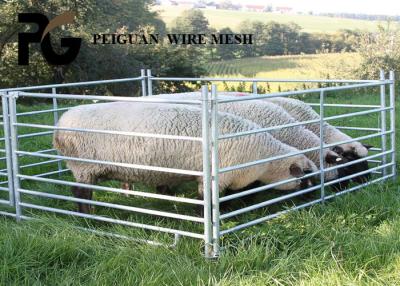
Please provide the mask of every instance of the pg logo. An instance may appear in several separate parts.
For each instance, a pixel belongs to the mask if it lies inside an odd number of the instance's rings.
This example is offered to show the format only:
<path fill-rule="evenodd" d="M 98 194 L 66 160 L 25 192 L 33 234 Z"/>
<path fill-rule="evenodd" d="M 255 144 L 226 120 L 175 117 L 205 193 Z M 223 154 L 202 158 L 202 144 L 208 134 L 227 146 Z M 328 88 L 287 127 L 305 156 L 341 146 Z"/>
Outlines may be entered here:
<path fill-rule="evenodd" d="M 40 43 L 42 54 L 49 64 L 56 65 L 66 65 L 72 62 L 78 55 L 81 45 L 81 38 L 61 38 L 61 47 L 69 49 L 63 54 L 58 54 L 52 49 L 50 38 L 50 31 L 62 25 L 73 23 L 75 15 L 75 13 L 68 11 L 60 15 L 49 21 L 47 17 L 39 13 L 22 13 L 18 15 L 18 21 L 21 23 L 34 23 L 38 25 L 37 31 L 32 33 L 19 33 L 18 38 L 18 65 L 29 65 L 29 43 Z"/>

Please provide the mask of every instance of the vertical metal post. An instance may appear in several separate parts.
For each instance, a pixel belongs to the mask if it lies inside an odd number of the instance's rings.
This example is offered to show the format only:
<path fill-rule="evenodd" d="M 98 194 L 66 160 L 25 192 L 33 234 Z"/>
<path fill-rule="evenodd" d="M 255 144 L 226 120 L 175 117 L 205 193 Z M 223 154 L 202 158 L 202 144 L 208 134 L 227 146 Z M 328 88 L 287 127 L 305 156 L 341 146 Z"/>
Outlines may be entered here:
<path fill-rule="evenodd" d="M 254 94 L 258 94 L 257 87 L 257 82 L 253 82 L 252 87 L 252 93 Z"/>
<path fill-rule="evenodd" d="M 59 118 L 58 109 L 58 105 L 57 98 L 53 97 L 53 118 L 54 126 L 56 126 L 58 122 Z M 62 165 L 61 161 L 58 161 L 57 164 L 58 166 L 59 176 L 61 176 Z M 52 88 L 52 94 L 57 94 L 57 92 L 56 88 Z M 60 155 L 58 151 L 57 150 L 57 154 Z"/>
<path fill-rule="evenodd" d="M 220 216 L 219 203 L 220 205 L 219 196 L 219 167 L 218 144 L 218 140 L 219 134 L 218 130 L 219 126 L 218 117 L 217 90 L 217 86 L 213 83 L 211 90 L 211 137 L 212 145 L 211 143 L 212 177 L 212 210 L 213 232 L 213 253 L 214 257 L 218 257 L 220 253 Z"/>
<path fill-rule="evenodd" d="M 395 115 L 396 117 L 395 108 L 395 75 L 394 71 L 390 71 L 390 74 L 389 79 L 392 81 L 390 85 L 390 107 L 392 108 L 390 111 L 390 118 L 391 138 L 391 149 L 393 150 L 391 163 L 393 164 L 392 167 L 392 171 L 393 179 L 395 182 L 397 178 L 396 161 L 396 152 L 395 131 Z"/>
<path fill-rule="evenodd" d="M 325 200 L 325 187 L 324 182 L 325 178 L 324 163 L 324 134 L 324 95 L 325 97 L 324 91 L 321 91 L 320 94 L 320 155 L 319 159 L 320 161 L 320 183 L 321 187 L 320 189 L 322 202 L 326 201 Z"/>
<path fill-rule="evenodd" d="M 9 200 L 10 206 L 14 206 L 15 202 L 14 196 L 13 177 L 12 169 L 11 150 L 10 136 L 9 113 L 9 107 L 8 102 L 7 93 L 3 93 L 1 97 L 2 97 L 3 120 L 4 140 L 5 144 L 7 175 L 9 195 Z"/>
<path fill-rule="evenodd" d="M 18 92 L 14 92 L 9 94 L 8 99 L 9 104 L 10 120 L 10 125 L 9 123 L 10 128 L 11 148 L 12 173 L 13 175 L 14 198 L 15 202 L 16 216 L 17 221 L 20 221 L 21 219 L 22 212 L 20 204 L 20 195 L 19 191 L 20 187 L 20 183 L 19 179 L 17 175 L 19 174 L 19 169 L 18 156 L 16 152 L 18 147 L 18 135 L 17 126 L 14 125 L 17 123 L 16 108 L 16 101 L 18 97 Z"/>
<path fill-rule="evenodd" d="M 152 79 L 151 81 L 152 74 L 150 69 L 148 69 L 147 72 L 147 84 L 148 90 L 147 94 L 148 96 L 152 96 L 153 92 L 152 91 Z"/>
<path fill-rule="evenodd" d="M 204 84 L 201 89 L 202 99 L 202 143 L 203 165 L 203 190 L 204 212 L 204 225 L 205 247 L 205 258 L 213 258 L 213 249 L 212 245 L 213 241 L 212 236 L 212 224 L 211 209 L 212 205 L 211 198 L 211 184 L 210 151 L 210 131 L 209 133 L 210 126 L 208 86 Z"/>
<path fill-rule="evenodd" d="M 146 96 L 146 73 L 145 69 L 141 69 L 141 76 L 142 78 L 141 82 L 141 86 L 142 96 Z"/>
<path fill-rule="evenodd" d="M 381 108 L 386 108 L 386 93 L 385 91 L 386 87 L 384 84 L 380 86 L 380 98 Z M 386 111 L 381 111 L 381 119 L 380 117 L 381 124 L 380 129 L 381 127 L 381 132 L 386 132 Z M 381 138 L 382 152 L 386 152 L 387 148 L 386 147 L 386 135 L 381 135 Z M 384 70 L 380 70 L 380 80 L 384 81 L 385 79 L 385 74 Z M 384 155 L 382 158 L 382 163 L 384 166 L 387 162 L 386 157 L 388 156 Z M 387 176 L 387 168 L 383 168 L 383 176 Z"/>

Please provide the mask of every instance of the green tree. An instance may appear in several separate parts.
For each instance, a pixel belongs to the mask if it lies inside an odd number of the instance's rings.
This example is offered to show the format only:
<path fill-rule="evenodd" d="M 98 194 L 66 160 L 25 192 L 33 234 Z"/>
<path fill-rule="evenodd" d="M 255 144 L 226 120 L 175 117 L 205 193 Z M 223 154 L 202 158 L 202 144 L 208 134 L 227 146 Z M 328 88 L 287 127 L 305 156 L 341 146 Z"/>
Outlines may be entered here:
<path fill-rule="evenodd" d="M 192 60 L 197 56 L 197 52 L 183 51 L 179 49 L 173 50 L 169 46 L 159 45 L 92 45 L 93 33 L 156 33 L 165 34 L 165 25 L 151 9 L 152 0 L 116 0 L 111 2 L 103 0 L 67 0 L 35 1 L 9 0 L 0 2 L 0 16 L 2 20 L 0 26 L 0 87 L 8 87 L 91 80 L 131 77 L 138 75 L 141 68 L 152 68 L 154 73 L 164 74 L 168 72 L 175 75 L 184 76 L 200 76 L 205 72 L 200 68 L 201 62 Z M 17 14 L 23 12 L 36 12 L 44 14 L 50 19 L 69 9 L 78 12 L 74 24 L 51 31 L 52 45 L 56 52 L 63 53 L 59 39 L 63 37 L 82 37 L 82 45 L 77 59 L 67 66 L 51 66 L 42 57 L 39 44 L 30 44 L 30 66 L 18 66 L 17 61 L 18 46 L 17 39 L 18 32 L 36 28 L 28 25 L 17 23 Z M 95 91 L 121 95 L 133 95 L 139 93 L 139 85 L 126 84 L 126 88 L 121 85 L 98 87 Z M 181 69 L 177 63 L 184 63 Z M 179 89 L 181 84 L 175 84 Z M 169 57 L 173 57 L 173 63 Z"/>
<path fill-rule="evenodd" d="M 238 47 L 237 45 L 227 44 L 219 44 L 221 45 L 216 45 L 216 54 L 220 60 L 221 59 L 226 60 L 235 58 L 238 51 Z M 229 28 L 224 28 L 219 31 L 220 34 L 233 34 L 233 31 Z"/>
<path fill-rule="evenodd" d="M 197 9 L 187 10 L 182 12 L 181 16 L 177 17 L 174 21 L 171 31 L 174 33 L 181 33 L 202 34 L 207 34 L 210 28 L 209 23 L 207 19 L 204 15 L 202 11 Z"/>
<path fill-rule="evenodd" d="M 400 32 L 399 28 L 393 28 L 389 22 L 386 27 L 380 25 L 377 33 L 367 34 L 369 33 L 364 34 L 356 48 L 362 59 L 361 63 L 358 69 L 358 73 L 360 77 L 370 79 L 379 78 L 379 71 L 381 68 L 387 71 L 393 70 L 399 72 L 400 72 Z"/>

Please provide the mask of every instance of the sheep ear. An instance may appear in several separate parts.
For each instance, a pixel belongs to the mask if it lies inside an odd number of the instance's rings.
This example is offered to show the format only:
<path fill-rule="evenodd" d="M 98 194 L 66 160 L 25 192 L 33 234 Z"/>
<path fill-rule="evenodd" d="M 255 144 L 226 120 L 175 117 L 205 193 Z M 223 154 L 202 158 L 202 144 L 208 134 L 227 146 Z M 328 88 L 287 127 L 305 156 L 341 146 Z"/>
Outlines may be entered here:
<path fill-rule="evenodd" d="M 365 148 L 369 150 L 370 149 L 374 147 L 373 145 L 366 144 L 362 144 Z"/>
<path fill-rule="evenodd" d="M 336 152 L 338 155 L 342 155 L 344 153 L 344 149 L 342 147 L 338 146 L 334 146 L 332 149 L 332 151 Z"/>
<path fill-rule="evenodd" d="M 325 161 L 329 164 L 337 164 L 342 162 L 343 160 L 339 155 L 332 151 L 328 151 L 326 157 L 325 156 Z"/>
<path fill-rule="evenodd" d="M 290 174 L 295 177 L 301 177 L 305 175 L 305 174 L 301 167 L 295 163 L 293 163 L 290 167 Z"/>

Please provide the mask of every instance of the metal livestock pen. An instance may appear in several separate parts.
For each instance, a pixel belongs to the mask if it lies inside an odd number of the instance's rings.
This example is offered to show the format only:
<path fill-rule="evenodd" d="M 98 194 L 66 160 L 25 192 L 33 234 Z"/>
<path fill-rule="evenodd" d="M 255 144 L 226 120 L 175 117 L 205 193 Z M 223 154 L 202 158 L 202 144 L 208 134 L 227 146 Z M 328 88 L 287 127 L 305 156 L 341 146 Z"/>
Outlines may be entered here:
<path fill-rule="evenodd" d="M 182 235 L 203 240 L 206 258 L 217 257 L 220 253 L 220 243 L 223 236 L 257 224 L 294 210 L 304 208 L 388 179 L 396 177 L 395 144 L 395 88 L 394 73 L 390 71 L 390 78 L 386 79 L 382 71 L 380 80 L 297 80 L 230 78 L 172 78 L 152 76 L 151 71 L 142 70 L 141 77 L 110 80 L 49 85 L 7 89 L 0 90 L 2 98 L 2 118 L 3 132 L 1 148 L 3 168 L 0 172 L 0 176 L 4 178 L 0 184 L 0 209 L 0 214 L 12 216 L 18 220 L 39 217 L 41 212 L 59 214 L 82 218 L 81 228 L 97 233 L 132 239 L 132 235 L 118 234 L 110 225 L 126 226 L 148 231 L 161 232 L 174 235 L 174 246 Z M 196 142 L 202 146 L 203 170 L 186 170 L 119 162 L 101 161 L 88 158 L 68 157 L 58 154 L 52 145 L 51 140 L 54 130 L 99 133 L 111 136 L 134 136 L 167 140 L 186 140 Z M 74 105 L 98 102 L 132 102 L 152 104 L 186 104 L 196 106 L 202 109 L 202 137 L 197 137 L 76 128 L 62 128 L 57 126 L 58 117 Z M 271 191 L 275 187 L 293 179 L 247 189 L 232 194 L 220 195 L 218 180 L 220 174 L 257 165 L 287 157 L 318 150 L 321 154 L 324 149 L 340 144 L 371 139 L 377 145 L 367 157 L 329 168 L 322 164 L 318 172 L 308 174 L 303 177 L 320 176 L 320 184 L 304 189 L 284 193 Z M 363 116 L 375 122 L 378 126 L 335 126 L 340 129 L 367 134 L 333 144 L 322 144 L 318 147 L 232 166 L 220 167 L 217 149 L 220 141 L 252 134 L 313 123 L 323 126 L 324 122 L 347 121 Z M 301 96 L 305 99 L 319 100 L 308 104 L 319 110 L 320 119 L 295 123 L 232 134 L 218 134 L 218 105 L 230 102 L 289 96 Z M 185 191 L 172 195 L 160 194 L 139 185 L 132 190 L 124 189 L 114 182 L 92 185 L 75 182 L 65 164 L 66 160 L 109 165 L 203 177 L 204 199 L 193 198 Z M 168 82 L 176 81 L 201 83 L 202 100 L 170 100 L 145 96 L 153 94 L 153 86 L 161 81 Z M 126 97 L 59 93 L 59 89 L 104 85 L 117 83 L 136 83 L 141 91 L 142 97 Z M 233 98 L 218 98 L 217 82 L 251 82 L 252 95 Z M 332 85 L 301 90 L 262 94 L 256 94 L 259 84 L 271 82 Z M 324 183 L 325 172 L 349 166 L 367 160 L 371 166 L 368 170 Z M 374 91 L 368 97 L 378 102 L 373 104 L 336 103 L 346 92 Z M 367 173 L 374 175 L 368 182 L 351 186 L 339 192 L 330 192 L 328 186 Z M 72 186 L 89 188 L 96 191 L 96 199 L 89 200 L 72 197 L 67 189 Z M 74 211 L 74 203 L 79 202 L 97 206 L 96 213 L 87 214 Z M 240 200 L 251 195 L 262 195 L 259 202 L 244 206 Z M 224 212 L 220 210 L 221 204 L 237 201 L 241 204 Z M 21 103 L 21 99 L 40 100 L 41 104 L 27 106 Z M 330 108 L 338 110 L 351 110 L 353 111 L 329 116 Z M 140 239 L 151 244 L 161 244 L 156 240 Z M 312 199 L 303 199 L 303 194 L 314 194 Z M 202 216 L 197 215 L 196 207 L 202 208 Z M 326 97 L 334 97 L 334 103 L 329 103 Z M 115 196 L 111 194 L 124 194 L 132 197 Z"/>

